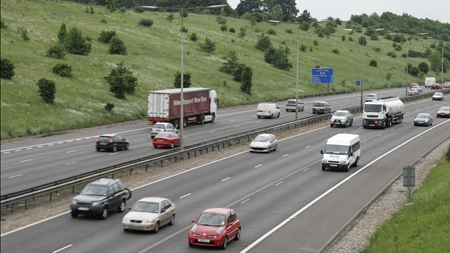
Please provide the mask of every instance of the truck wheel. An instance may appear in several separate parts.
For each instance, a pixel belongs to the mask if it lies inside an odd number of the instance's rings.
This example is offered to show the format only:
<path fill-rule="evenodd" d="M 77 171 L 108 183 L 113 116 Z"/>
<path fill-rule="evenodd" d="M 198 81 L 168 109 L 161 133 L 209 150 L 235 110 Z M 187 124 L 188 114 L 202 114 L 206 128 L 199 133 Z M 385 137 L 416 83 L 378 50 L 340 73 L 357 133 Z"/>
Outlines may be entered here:
<path fill-rule="evenodd" d="M 211 121 L 212 124 L 214 121 L 216 116 L 215 115 L 214 113 Z"/>
<path fill-rule="evenodd" d="M 179 123 L 179 119 L 175 119 L 172 121 L 172 125 L 177 129 L 181 128 L 180 127 Z"/>
<path fill-rule="evenodd" d="M 202 113 L 202 115 L 200 115 L 200 123 L 203 125 L 205 122 L 205 117 Z"/>
<path fill-rule="evenodd" d="M 184 129 L 187 125 L 187 120 L 185 117 L 183 120 L 183 127 Z"/>

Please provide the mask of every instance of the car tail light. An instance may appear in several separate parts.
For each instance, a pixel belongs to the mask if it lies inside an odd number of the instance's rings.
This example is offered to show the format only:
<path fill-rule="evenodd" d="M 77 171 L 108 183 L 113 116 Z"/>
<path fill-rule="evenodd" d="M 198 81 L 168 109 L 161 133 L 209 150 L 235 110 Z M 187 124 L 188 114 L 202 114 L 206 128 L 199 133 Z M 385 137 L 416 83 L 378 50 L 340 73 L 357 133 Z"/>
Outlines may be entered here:
<path fill-rule="evenodd" d="M 114 141 L 113 137 L 110 137 L 109 142 L 111 143 L 115 142 Z"/>

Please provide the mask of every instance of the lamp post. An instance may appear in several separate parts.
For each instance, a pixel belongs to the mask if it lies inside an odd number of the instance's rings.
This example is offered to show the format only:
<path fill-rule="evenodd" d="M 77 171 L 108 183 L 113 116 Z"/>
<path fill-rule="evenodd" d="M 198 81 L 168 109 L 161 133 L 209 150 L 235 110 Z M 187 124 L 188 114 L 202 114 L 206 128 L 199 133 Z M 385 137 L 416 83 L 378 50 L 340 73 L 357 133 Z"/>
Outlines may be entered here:
<path fill-rule="evenodd" d="M 360 85 L 361 94 L 360 95 L 361 98 L 360 103 L 361 108 L 363 108 L 363 92 L 364 74 L 364 50 L 366 41 L 363 33 L 362 40 L 362 69 Z M 364 31 L 377 31 L 384 30 L 384 28 L 379 28 L 375 29 L 367 29 Z M 345 29 L 343 30 L 350 31 L 363 32 L 363 30 Z"/>
<path fill-rule="evenodd" d="M 408 81 L 408 75 L 409 71 L 408 60 L 409 50 L 407 46 L 406 51 L 407 51 L 406 56 L 406 84 L 405 97 L 409 96 L 408 95 L 408 86 L 409 88 Z"/>
<path fill-rule="evenodd" d="M 180 143 L 180 150 L 184 150 L 184 127 L 185 123 L 184 116 L 184 90 L 183 92 L 184 85 L 183 81 L 184 75 L 184 29 L 183 23 L 184 11 L 188 9 L 192 9 L 205 8 L 209 9 L 214 8 L 219 8 L 227 6 L 228 5 L 213 5 L 209 6 L 200 6 L 194 7 L 178 8 L 164 7 L 165 9 L 176 10 L 181 10 L 181 27 L 180 32 L 181 30 L 181 67 L 180 100 L 180 119 L 179 123 L 180 127 L 180 136 L 181 134 Z M 147 9 L 158 9 L 163 7 L 151 6 L 141 6 L 142 8 Z"/>
<path fill-rule="evenodd" d="M 299 74 L 299 56 L 298 43 L 299 31 L 299 27 L 297 27 L 296 47 L 296 109 L 295 120 L 298 120 L 298 112 L 299 114 L 298 107 L 298 92 Z M 281 23 L 281 21 L 277 20 L 268 20 L 268 22 L 273 23 Z"/>
<path fill-rule="evenodd" d="M 440 88 L 441 86 L 441 92 L 443 89 L 444 84 L 443 79 L 443 72 L 444 74 L 443 70 L 444 62 L 443 52 L 444 46 L 444 42 L 442 42 L 441 53 L 441 84 Z"/>

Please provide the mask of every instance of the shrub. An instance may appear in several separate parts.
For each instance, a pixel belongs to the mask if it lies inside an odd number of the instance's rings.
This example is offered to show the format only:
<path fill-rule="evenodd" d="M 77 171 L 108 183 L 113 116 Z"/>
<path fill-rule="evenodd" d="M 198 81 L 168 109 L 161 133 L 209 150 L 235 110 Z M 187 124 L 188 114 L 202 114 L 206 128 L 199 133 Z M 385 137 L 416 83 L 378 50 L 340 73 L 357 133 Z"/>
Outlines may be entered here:
<path fill-rule="evenodd" d="M 242 39 L 243 38 L 246 36 L 246 29 L 241 27 L 239 33 L 238 32 L 238 37 Z"/>
<path fill-rule="evenodd" d="M 222 25 L 220 28 L 221 31 L 227 31 L 227 26 L 226 25 Z"/>
<path fill-rule="evenodd" d="M 3 28 L 7 28 L 8 26 L 8 24 L 2 20 L 1 21 L 1 26 L 0 27 Z"/>
<path fill-rule="evenodd" d="M 370 36 L 371 40 L 379 40 L 377 35 L 375 33 Z"/>
<path fill-rule="evenodd" d="M 376 67 L 377 67 L 377 61 L 376 60 L 372 60 L 369 62 L 369 66 Z"/>
<path fill-rule="evenodd" d="M 122 99 L 126 98 L 125 94 L 132 94 L 135 92 L 135 88 L 137 84 L 137 78 L 133 76 L 132 71 L 123 66 L 123 62 L 117 63 L 117 68 L 111 70 L 110 74 L 103 78 L 110 84 L 110 90 L 116 98 Z"/>
<path fill-rule="evenodd" d="M 259 38 L 255 46 L 258 50 L 265 52 L 267 49 L 272 48 L 272 44 L 269 37 L 264 35 L 265 34 L 261 34 L 261 36 L 258 36 Z"/>
<path fill-rule="evenodd" d="M 397 45 L 395 48 L 396 51 L 402 51 L 402 49 L 401 45 Z"/>
<path fill-rule="evenodd" d="M 267 34 L 274 35 L 276 35 L 276 31 L 272 29 L 269 29 L 267 32 Z"/>
<path fill-rule="evenodd" d="M 21 38 L 25 41 L 29 41 L 30 39 L 28 35 L 28 33 L 27 29 L 23 27 L 19 27 L 18 30 L 19 33 Z"/>
<path fill-rule="evenodd" d="M 409 69 L 409 73 L 413 76 L 417 77 L 420 71 L 418 67 L 415 66 Z"/>
<path fill-rule="evenodd" d="M 319 44 L 317 40 L 314 40 L 313 43 L 315 47 L 316 45 L 316 48 Z"/>
<path fill-rule="evenodd" d="M 169 14 L 166 18 L 169 22 L 172 22 L 173 18 L 174 20 L 174 15 L 173 14 Z"/>
<path fill-rule="evenodd" d="M 393 58 L 396 58 L 397 56 L 395 52 L 388 52 L 387 55 Z"/>
<path fill-rule="evenodd" d="M 241 83 L 240 90 L 250 95 L 251 95 L 252 81 L 252 69 L 250 66 L 244 65 L 241 75 Z"/>
<path fill-rule="evenodd" d="M 125 55 L 127 54 L 127 50 L 125 44 L 124 46 L 124 42 L 117 36 L 113 36 L 109 44 L 109 46 L 108 53 L 111 54 Z"/>
<path fill-rule="evenodd" d="M 209 54 L 210 53 L 214 52 L 215 50 L 215 43 L 211 41 L 207 36 L 205 39 L 205 42 L 200 44 L 200 49 L 205 52 Z"/>
<path fill-rule="evenodd" d="M 119 11 L 123 14 L 126 12 L 126 8 L 124 6 L 120 8 Z"/>
<path fill-rule="evenodd" d="M 230 28 L 229 31 L 229 32 L 234 33 L 236 32 L 234 28 Z"/>
<path fill-rule="evenodd" d="M 352 42 L 353 42 L 353 38 L 351 37 L 350 36 L 348 40 Z"/>
<path fill-rule="evenodd" d="M 192 41 L 197 41 L 198 38 L 197 37 L 196 33 L 191 33 L 190 38 Z"/>
<path fill-rule="evenodd" d="M 64 63 L 58 63 L 53 67 L 52 72 L 60 76 L 65 77 L 69 77 L 71 76 L 71 72 L 72 68 L 68 65 Z"/>
<path fill-rule="evenodd" d="M 335 49 L 332 50 L 333 53 L 338 54 L 339 54 L 339 50 L 335 48 Z"/>
<path fill-rule="evenodd" d="M 107 20 L 106 19 L 102 19 L 101 22 L 101 23 L 106 24 L 107 22 Z"/>
<path fill-rule="evenodd" d="M 142 13 L 146 10 L 145 9 L 138 5 L 137 4 L 134 8 L 134 11 L 137 13 Z"/>
<path fill-rule="evenodd" d="M 37 85 L 39 88 L 39 93 L 44 102 L 48 104 L 52 104 L 54 102 L 56 90 L 55 82 L 44 78 L 43 78 L 38 81 Z"/>
<path fill-rule="evenodd" d="M 87 37 L 83 37 L 81 31 L 73 26 L 67 34 L 66 38 L 65 39 L 65 47 L 66 51 L 72 54 L 81 55 L 87 55 L 90 53 L 92 45 L 89 38 Z"/>
<path fill-rule="evenodd" d="M 282 48 L 277 49 L 271 48 L 265 52 L 264 58 L 265 56 L 265 61 L 271 64 L 275 67 L 279 69 L 286 70 L 292 68 L 292 64 L 288 61 L 286 50 Z"/>
<path fill-rule="evenodd" d="M 57 36 L 58 38 L 58 42 L 62 44 L 64 43 L 67 36 L 66 26 L 65 23 L 62 23 L 58 32 Z"/>
<path fill-rule="evenodd" d="M 230 51 L 227 56 L 224 56 L 220 58 L 225 61 L 222 65 L 218 70 L 225 73 L 232 74 L 234 69 L 239 66 L 239 59 L 236 55 L 236 52 L 234 51 Z"/>
<path fill-rule="evenodd" d="M 286 33 L 291 34 L 293 33 L 292 29 L 286 29 Z"/>
<path fill-rule="evenodd" d="M 222 24 L 223 25 L 227 23 L 227 22 L 226 18 L 225 18 L 221 16 L 217 16 L 216 18 L 216 22 L 217 20 L 218 24 Z"/>
<path fill-rule="evenodd" d="M 191 85 L 191 73 L 185 72 L 183 74 L 183 87 L 186 88 L 190 87 Z M 182 72 L 178 71 L 175 73 L 174 86 L 176 88 L 181 88 L 181 73 Z"/>
<path fill-rule="evenodd" d="M 153 25 L 153 21 L 149 19 L 141 19 L 138 24 L 142 26 L 151 27 Z"/>
<path fill-rule="evenodd" d="M 310 24 L 307 22 L 302 22 L 299 27 L 299 29 L 300 29 L 304 31 L 308 31 L 310 27 Z"/>
<path fill-rule="evenodd" d="M 420 71 L 426 74 L 429 72 L 429 66 L 427 62 L 423 62 L 419 63 L 418 67 Z"/>
<path fill-rule="evenodd" d="M 342 41 L 345 41 L 346 40 L 346 36 L 344 35 L 342 35 L 341 38 Z"/>
<path fill-rule="evenodd" d="M 107 103 L 104 108 L 108 111 L 111 112 L 115 106 L 114 103 Z"/>
<path fill-rule="evenodd" d="M 62 43 L 58 43 L 56 44 L 55 44 L 48 49 L 46 53 L 46 56 L 57 59 L 64 59 L 65 55 L 64 45 L 60 44 Z"/>
<path fill-rule="evenodd" d="M 98 41 L 104 43 L 109 43 L 113 36 L 114 37 L 116 35 L 116 31 L 102 31 L 99 36 Z"/>
<path fill-rule="evenodd" d="M 386 75 L 386 79 L 389 81 L 391 79 L 392 75 L 391 73 L 387 73 Z"/>
<path fill-rule="evenodd" d="M 307 47 L 305 46 L 307 45 L 302 44 L 300 45 L 300 49 L 302 52 L 306 52 Z"/>
<path fill-rule="evenodd" d="M 11 79 L 15 74 L 14 70 L 15 66 L 14 65 L 10 60 L 5 58 L 1 58 L 1 78 L 4 79 Z"/>
<path fill-rule="evenodd" d="M 379 47 L 374 47 L 373 50 L 377 52 L 380 52 L 381 50 L 381 48 Z"/>

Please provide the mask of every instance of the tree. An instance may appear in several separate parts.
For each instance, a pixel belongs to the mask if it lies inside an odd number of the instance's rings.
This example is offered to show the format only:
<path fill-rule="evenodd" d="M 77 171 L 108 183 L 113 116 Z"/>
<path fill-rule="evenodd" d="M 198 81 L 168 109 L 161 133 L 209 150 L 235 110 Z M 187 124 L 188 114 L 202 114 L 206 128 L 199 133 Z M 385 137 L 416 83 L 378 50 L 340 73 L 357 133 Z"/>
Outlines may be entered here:
<path fill-rule="evenodd" d="M 286 50 L 281 47 L 277 49 L 271 48 L 266 51 L 264 57 L 265 57 L 265 61 L 279 69 L 287 70 L 288 69 L 292 68 L 292 64 L 288 61 L 287 54 Z"/>
<path fill-rule="evenodd" d="M 246 29 L 241 27 L 239 32 L 238 33 L 238 37 L 242 39 L 243 38 L 246 36 Z"/>
<path fill-rule="evenodd" d="M 46 56 L 57 59 L 63 59 L 65 56 L 65 52 L 63 44 L 59 43 L 54 45 L 49 48 L 46 54 Z"/>
<path fill-rule="evenodd" d="M 126 47 L 123 42 L 117 35 L 113 37 L 112 38 L 109 44 L 109 46 L 108 53 L 111 54 L 125 55 L 127 54 L 127 50 Z"/>
<path fill-rule="evenodd" d="M 245 13 L 247 12 L 249 13 L 260 12 L 262 9 L 262 5 L 263 5 L 261 0 L 246 0 L 242 1 L 239 1 L 241 2 L 237 5 L 236 10 L 237 11 L 239 16 L 241 16 Z"/>
<path fill-rule="evenodd" d="M 40 95 L 44 102 L 48 104 L 52 104 L 54 102 L 56 90 L 55 82 L 44 78 L 43 78 L 38 81 L 37 86 L 39 87 L 39 91 Z"/>
<path fill-rule="evenodd" d="M 53 67 L 52 72 L 60 76 L 65 77 L 71 77 L 71 72 L 72 68 L 68 65 L 64 63 L 58 63 Z"/>
<path fill-rule="evenodd" d="M 242 70 L 241 77 L 241 85 L 240 87 L 241 91 L 242 91 L 250 95 L 251 95 L 252 81 L 252 69 L 250 66 L 246 65 L 244 65 Z"/>
<path fill-rule="evenodd" d="M 200 49 L 205 52 L 209 54 L 213 52 L 214 50 L 215 52 L 215 43 L 211 41 L 207 36 L 205 39 L 205 42 L 200 44 Z"/>
<path fill-rule="evenodd" d="M 278 14 L 277 13 L 276 8 L 277 4 L 281 10 L 282 16 L 282 21 L 286 22 L 289 21 L 295 21 L 299 11 L 296 7 L 296 5 L 295 0 L 262 0 L 262 7 L 263 13 L 274 15 Z"/>
<path fill-rule="evenodd" d="M 420 71 L 426 74 L 429 72 L 429 66 L 427 62 L 423 62 L 419 63 L 418 67 Z"/>
<path fill-rule="evenodd" d="M 57 35 L 58 37 L 58 42 L 62 44 L 62 42 L 63 44 L 67 35 L 66 27 L 65 23 L 62 23 Z"/>
<path fill-rule="evenodd" d="M 265 34 L 261 34 L 261 36 L 258 36 L 259 38 L 256 45 L 256 48 L 261 51 L 265 52 L 267 49 L 272 48 L 272 44 L 269 37 L 264 35 Z"/>
<path fill-rule="evenodd" d="M 434 71 L 440 72 L 441 68 L 441 63 L 442 65 L 441 58 L 441 53 L 437 51 L 434 51 L 429 57 L 430 64 L 430 68 L 433 72 Z"/>
<path fill-rule="evenodd" d="M 9 59 L 1 58 L 1 78 L 4 79 L 11 79 L 15 74 L 14 70 L 15 66 L 14 65 Z"/>
<path fill-rule="evenodd" d="M 81 55 L 87 55 L 90 53 L 91 49 L 91 42 L 85 37 L 83 37 L 81 31 L 75 27 L 72 27 L 66 37 L 65 42 L 65 47 L 66 51 L 72 54 Z"/>
<path fill-rule="evenodd" d="M 98 41 L 102 43 L 109 43 L 111 39 L 115 36 L 116 36 L 116 31 L 110 30 L 112 31 L 102 31 L 99 36 Z"/>
<path fill-rule="evenodd" d="M 117 64 L 117 68 L 111 70 L 110 74 L 103 78 L 110 84 L 110 90 L 116 98 L 122 99 L 126 99 L 126 94 L 134 94 L 137 83 L 137 78 L 133 76 L 132 71 L 123 66 L 123 61 Z"/>
<path fill-rule="evenodd" d="M 367 44 L 367 38 L 363 36 L 361 36 L 358 41 L 359 44 L 363 46 L 366 46 Z"/>
<path fill-rule="evenodd" d="M 221 59 L 225 61 L 219 69 L 219 71 L 230 74 L 232 74 L 233 70 L 239 65 L 239 59 L 236 55 L 236 52 L 234 51 L 230 51 L 227 56 L 223 56 Z"/>
<path fill-rule="evenodd" d="M 118 10 L 116 9 L 115 0 L 106 0 L 106 8 L 110 11 L 112 12 Z"/>
<path fill-rule="evenodd" d="M 415 66 L 413 67 L 410 69 L 409 68 L 409 73 L 413 76 L 417 77 L 420 71 L 418 67 Z"/>
<path fill-rule="evenodd" d="M 173 18 L 174 20 L 174 15 L 173 14 L 169 14 L 166 18 L 169 22 L 172 22 Z"/>
<path fill-rule="evenodd" d="M 301 23 L 303 22 L 310 23 L 312 20 L 312 16 L 311 18 L 310 12 L 309 12 L 306 10 L 304 10 L 302 14 L 298 16 L 297 21 L 297 22 Z"/>
<path fill-rule="evenodd" d="M 185 72 L 183 74 L 183 88 L 187 88 L 191 86 L 191 73 Z M 179 71 L 178 70 L 175 74 L 174 87 L 177 88 L 181 88 L 181 72 Z"/>

